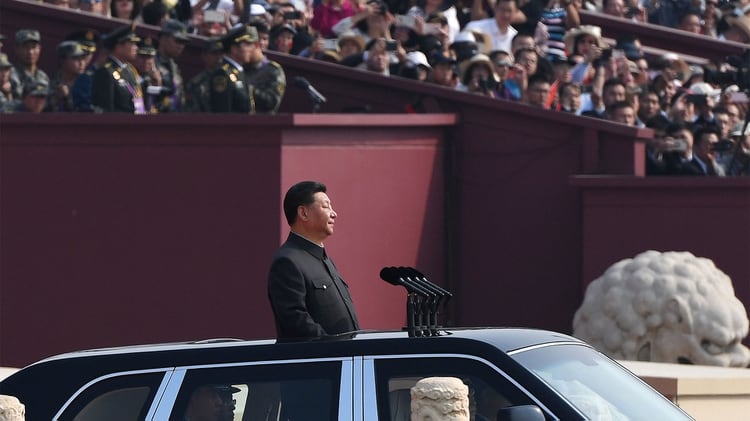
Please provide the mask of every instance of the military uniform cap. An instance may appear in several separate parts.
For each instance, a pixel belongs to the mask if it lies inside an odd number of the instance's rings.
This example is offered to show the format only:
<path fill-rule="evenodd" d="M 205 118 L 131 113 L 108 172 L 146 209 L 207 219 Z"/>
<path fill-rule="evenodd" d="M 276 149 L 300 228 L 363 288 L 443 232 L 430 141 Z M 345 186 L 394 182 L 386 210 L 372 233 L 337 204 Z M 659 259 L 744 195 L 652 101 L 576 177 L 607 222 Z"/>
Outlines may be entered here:
<path fill-rule="evenodd" d="M 271 36 L 274 37 L 278 37 L 281 32 L 286 31 L 292 33 L 293 35 L 297 35 L 297 31 L 292 25 L 285 23 L 284 24 L 280 24 L 275 26 L 271 29 Z"/>
<path fill-rule="evenodd" d="M 12 67 L 12 64 L 9 62 L 7 54 L 1 53 L 0 54 L 0 69 L 6 69 Z"/>
<path fill-rule="evenodd" d="M 181 41 L 189 41 L 189 38 L 187 30 L 187 26 L 181 22 L 173 19 L 169 19 L 162 26 L 160 34 L 165 35 L 171 36 Z"/>
<path fill-rule="evenodd" d="M 32 82 L 24 86 L 23 93 L 23 97 L 30 96 L 41 96 L 46 97 L 49 93 L 49 87 L 47 84 L 39 82 Z"/>
<path fill-rule="evenodd" d="M 96 51 L 96 47 L 97 43 L 101 37 L 99 33 L 92 29 L 87 29 L 85 30 L 76 31 L 67 35 L 65 39 L 67 41 L 77 41 L 82 47 L 86 52 L 92 53 Z"/>
<path fill-rule="evenodd" d="M 150 37 L 143 37 L 138 43 L 137 54 L 140 55 L 151 56 L 155 56 L 157 51 L 156 50 L 158 44 L 154 38 Z"/>
<path fill-rule="evenodd" d="M 104 47 L 110 50 L 116 46 L 116 45 L 127 41 L 136 42 L 140 41 L 140 39 L 134 32 L 130 25 L 126 25 L 118 28 L 114 30 L 108 34 L 104 36 L 102 43 Z"/>
<path fill-rule="evenodd" d="M 32 29 L 22 29 L 17 31 L 15 37 L 17 44 L 21 44 L 27 42 L 34 42 L 41 43 L 41 37 L 39 31 Z"/>
<path fill-rule="evenodd" d="M 258 33 L 256 28 L 245 25 L 241 25 L 231 30 L 226 34 L 222 40 L 225 49 L 229 49 L 230 45 L 238 44 L 244 42 L 248 42 L 250 43 L 259 41 Z"/>
<path fill-rule="evenodd" d="M 82 57 L 90 54 L 88 51 L 84 50 L 79 42 L 75 41 L 64 41 L 57 46 L 57 52 L 58 58 L 65 58 Z"/>
<path fill-rule="evenodd" d="M 206 52 L 211 53 L 223 51 L 223 46 L 221 38 L 212 37 L 204 41 L 203 47 L 203 51 Z"/>

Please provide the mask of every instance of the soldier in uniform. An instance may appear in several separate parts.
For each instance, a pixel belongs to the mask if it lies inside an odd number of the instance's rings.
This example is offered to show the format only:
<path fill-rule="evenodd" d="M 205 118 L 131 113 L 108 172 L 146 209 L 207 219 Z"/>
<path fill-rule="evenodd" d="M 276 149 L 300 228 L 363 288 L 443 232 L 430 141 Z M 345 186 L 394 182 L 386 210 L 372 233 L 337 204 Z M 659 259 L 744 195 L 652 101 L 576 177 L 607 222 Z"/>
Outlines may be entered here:
<path fill-rule="evenodd" d="M 250 113 L 254 111 L 254 105 L 251 103 L 252 99 L 251 90 L 245 79 L 244 65 L 249 64 L 253 53 L 260 50 L 257 31 L 252 27 L 242 25 L 228 32 L 222 39 L 224 55 L 217 69 L 212 73 L 210 83 L 210 103 L 212 112 L 223 112 Z"/>
<path fill-rule="evenodd" d="M 71 41 L 75 41 L 79 43 L 83 49 L 90 54 L 86 57 L 87 62 L 85 71 L 76 80 L 71 88 L 71 94 L 74 110 L 86 112 L 96 111 L 91 102 L 91 92 L 94 74 L 97 68 L 101 66 L 106 58 L 104 54 L 97 54 L 97 46 L 100 36 L 97 31 L 90 29 L 71 32 L 65 39 Z"/>
<path fill-rule="evenodd" d="M 59 70 L 51 82 L 50 87 L 50 96 L 47 103 L 48 111 L 59 112 L 69 112 L 74 111 L 73 99 L 71 92 L 72 86 L 78 77 L 85 71 L 87 63 L 87 59 L 90 54 L 82 48 L 81 44 L 75 41 L 64 41 L 57 46 L 57 53 L 60 64 Z"/>
<path fill-rule="evenodd" d="M 10 76 L 12 65 L 9 61 L 7 55 L 3 53 L 0 53 L 0 113 L 9 112 L 13 105 L 14 98 L 10 81 Z"/>
<path fill-rule="evenodd" d="M 157 68 L 155 63 L 157 51 L 155 47 L 157 43 L 155 39 L 147 36 L 141 39 L 138 45 L 135 66 L 141 77 L 140 81 L 141 89 L 144 94 L 145 106 L 148 113 L 153 114 L 159 113 L 159 99 L 162 93 L 162 82 L 161 73 Z"/>
<path fill-rule="evenodd" d="M 31 29 L 22 29 L 16 32 L 16 53 L 18 62 L 11 71 L 11 81 L 14 97 L 21 98 L 25 85 L 37 82 L 42 84 L 49 85 L 50 80 L 47 74 L 42 70 L 37 67 L 41 52 L 41 39 L 39 31 Z"/>
<path fill-rule="evenodd" d="M 160 71 L 161 75 L 163 89 L 158 99 L 157 107 L 160 113 L 182 111 L 184 106 L 185 98 L 183 80 L 180 70 L 175 60 L 180 56 L 189 40 L 186 26 L 182 23 L 176 20 L 167 20 L 162 26 L 159 36 L 159 43 L 156 58 L 156 67 Z"/>
<path fill-rule="evenodd" d="M 205 69 L 197 75 L 186 84 L 186 110 L 193 112 L 211 112 L 211 107 L 210 86 L 211 77 L 219 64 L 222 60 L 223 54 L 223 45 L 221 40 L 217 38 L 209 38 L 204 43 L 201 58 Z"/>
<path fill-rule="evenodd" d="M 259 47 L 252 51 L 250 62 L 245 65 L 245 71 L 247 83 L 251 88 L 251 101 L 254 107 L 252 112 L 263 113 L 275 113 L 278 109 L 282 101 L 286 86 L 285 74 L 280 64 L 270 60 L 265 56 L 264 51 Z"/>
<path fill-rule="evenodd" d="M 131 63 L 135 60 L 137 52 L 137 43 L 140 39 L 133 31 L 131 27 L 127 25 L 118 28 L 106 36 L 102 42 L 104 48 L 108 50 L 109 55 L 103 65 L 95 71 L 92 89 L 92 104 L 105 112 L 122 112 L 138 114 L 145 114 L 146 112 L 142 91 L 139 83 L 140 77 L 136 69 Z"/>

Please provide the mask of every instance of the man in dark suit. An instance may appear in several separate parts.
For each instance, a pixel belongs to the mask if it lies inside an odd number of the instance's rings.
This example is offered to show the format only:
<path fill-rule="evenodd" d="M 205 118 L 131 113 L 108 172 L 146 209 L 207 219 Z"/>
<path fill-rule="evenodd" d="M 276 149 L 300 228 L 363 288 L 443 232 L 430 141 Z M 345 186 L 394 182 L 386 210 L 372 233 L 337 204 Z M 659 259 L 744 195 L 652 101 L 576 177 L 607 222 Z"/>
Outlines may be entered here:
<path fill-rule="evenodd" d="M 137 55 L 137 42 L 141 40 L 132 30 L 131 26 L 123 26 L 116 29 L 105 37 L 102 42 L 105 49 L 109 50 L 109 55 L 105 63 L 95 71 L 92 88 L 92 104 L 105 112 L 124 112 L 134 114 L 145 114 L 146 112 L 141 86 L 139 82 L 140 77 L 136 69 L 133 65 Z"/>
<path fill-rule="evenodd" d="M 337 214 L 333 209 L 324 184 L 312 181 L 303 181 L 292 186 L 285 195 L 283 204 L 285 216 L 292 230 L 287 240 L 277 252 L 272 261 L 268 282 L 268 293 L 275 320 L 278 339 L 297 339 L 319 337 L 358 330 L 359 326 L 348 287 L 327 255 L 322 242 L 333 233 Z"/>

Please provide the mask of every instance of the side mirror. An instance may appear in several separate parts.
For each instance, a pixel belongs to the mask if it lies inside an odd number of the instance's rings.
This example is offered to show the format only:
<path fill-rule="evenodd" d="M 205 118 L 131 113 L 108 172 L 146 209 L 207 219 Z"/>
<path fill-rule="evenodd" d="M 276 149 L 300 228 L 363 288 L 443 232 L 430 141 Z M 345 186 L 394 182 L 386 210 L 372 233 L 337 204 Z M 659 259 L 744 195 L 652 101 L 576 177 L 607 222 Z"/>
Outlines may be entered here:
<path fill-rule="evenodd" d="M 545 421 L 545 417 L 540 408 L 535 405 L 520 405 L 499 409 L 497 415 L 497 421 Z"/>

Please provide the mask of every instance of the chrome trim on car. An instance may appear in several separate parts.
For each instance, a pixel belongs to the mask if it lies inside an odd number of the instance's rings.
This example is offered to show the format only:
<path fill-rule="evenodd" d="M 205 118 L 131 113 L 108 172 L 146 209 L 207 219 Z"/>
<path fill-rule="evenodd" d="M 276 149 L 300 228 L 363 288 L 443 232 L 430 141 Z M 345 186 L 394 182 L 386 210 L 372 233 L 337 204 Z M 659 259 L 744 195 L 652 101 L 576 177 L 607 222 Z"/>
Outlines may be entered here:
<path fill-rule="evenodd" d="M 340 374 L 341 374 L 339 404 L 338 420 L 348 420 L 350 419 L 354 421 L 358 420 L 356 413 L 357 402 L 355 400 L 355 387 L 353 381 L 353 362 L 351 358 L 347 358 L 345 361 L 343 359 Z"/>
<path fill-rule="evenodd" d="M 152 419 L 155 420 L 168 420 L 171 414 L 179 392 L 186 374 L 186 370 L 182 369 L 175 369 L 172 373 L 164 389 L 164 391 L 158 403 L 156 411 Z"/>
<path fill-rule="evenodd" d="M 148 412 L 145 417 L 146 420 L 150 420 L 154 419 L 154 416 L 160 403 L 163 399 L 163 396 L 171 379 L 173 376 L 174 371 L 167 371 L 165 375 L 156 392 L 150 408 Z"/>
<path fill-rule="evenodd" d="M 169 367 L 167 368 L 150 369 L 129 371 L 113 373 L 98 377 L 90 381 L 77 390 L 63 405 L 53 418 L 53 421 L 57 421 L 62 414 L 78 396 L 93 385 L 104 380 L 116 377 L 144 374 L 157 373 L 161 372 L 166 374 L 174 368 Z"/>
<path fill-rule="evenodd" d="M 584 343 L 580 342 L 569 341 L 567 342 L 557 342 L 538 344 L 533 345 L 520 348 L 507 352 L 507 355 L 512 356 L 519 353 L 528 351 L 536 349 L 544 348 L 553 346 L 566 345 L 573 345 L 586 347 L 591 348 L 590 346 Z"/>

